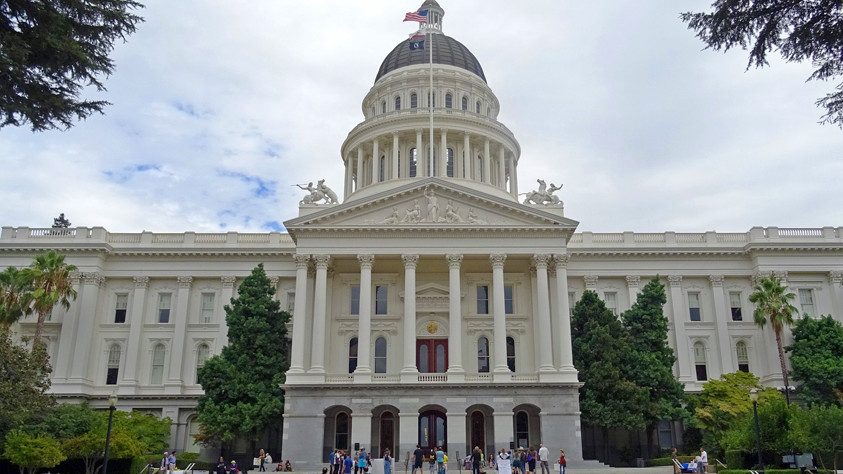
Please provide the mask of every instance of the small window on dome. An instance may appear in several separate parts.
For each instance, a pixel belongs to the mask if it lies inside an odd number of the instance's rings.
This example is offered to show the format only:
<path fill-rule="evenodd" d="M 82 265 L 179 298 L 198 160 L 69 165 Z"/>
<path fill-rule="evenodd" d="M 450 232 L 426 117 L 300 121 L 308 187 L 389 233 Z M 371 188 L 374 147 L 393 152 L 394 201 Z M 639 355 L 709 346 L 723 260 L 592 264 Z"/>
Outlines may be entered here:
<path fill-rule="evenodd" d="M 453 107 L 452 100 L 452 95 L 451 93 L 447 93 L 445 96 L 445 107 L 447 108 L 451 108 Z"/>
<path fill-rule="evenodd" d="M 409 154 L 410 158 L 409 159 L 409 177 L 417 177 L 417 163 L 418 165 L 417 148 L 411 148 Z"/>
<path fill-rule="evenodd" d="M 417 108 L 418 106 L 418 97 L 417 95 L 414 91 L 410 96 L 410 107 L 413 108 Z"/>
<path fill-rule="evenodd" d="M 447 177 L 454 177 L 454 150 L 451 148 L 447 148 L 447 160 L 446 171 Z"/>
<path fill-rule="evenodd" d="M 394 106 L 396 111 L 400 110 L 401 108 L 401 98 L 400 96 L 396 96 L 394 102 Z"/>
<path fill-rule="evenodd" d="M 380 113 L 385 114 L 387 111 L 387 104 L 385 100 L 384 99 L 381 103 L 381 108 L 382 112 Z"/>
<path fill-rule="evenodd" d="M 481 113 L 481 105 L 480 101 L 477 101 L 476 104 L 476 113 L 479 114 Z"/>
<path fill-rule="evenodd" d="M 487 107 L 487 111 L 486 115 L 490 117 L 491 117 L 491 108 L 489 107 Z"/>
<path fill-rule="evenodd" d="M 462 100 L 461 108 L 463 111 L 467 111 L 468 109 L 468 97 L 463 95 Z"/>

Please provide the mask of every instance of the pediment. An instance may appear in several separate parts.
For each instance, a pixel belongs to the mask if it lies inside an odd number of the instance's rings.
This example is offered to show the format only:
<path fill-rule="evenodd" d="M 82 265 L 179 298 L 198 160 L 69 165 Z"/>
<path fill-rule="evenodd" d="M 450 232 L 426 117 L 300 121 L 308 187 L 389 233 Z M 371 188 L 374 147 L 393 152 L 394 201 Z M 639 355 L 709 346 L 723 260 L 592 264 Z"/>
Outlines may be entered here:
<path fill-rule="evenodd" d="M 337 205 L 285 222 L 285 226 L 290 230 L 314 228 L 364 228 L 368 229 L 415 228 L 468 228 L 472 227 L 495 228 L 535 228 L 539 227 L 576 228 L 577 222 L 543 210 L 535 206 L 530 206 L 479 191 L 437 178 L 428 178 L 361 199 Z"/>

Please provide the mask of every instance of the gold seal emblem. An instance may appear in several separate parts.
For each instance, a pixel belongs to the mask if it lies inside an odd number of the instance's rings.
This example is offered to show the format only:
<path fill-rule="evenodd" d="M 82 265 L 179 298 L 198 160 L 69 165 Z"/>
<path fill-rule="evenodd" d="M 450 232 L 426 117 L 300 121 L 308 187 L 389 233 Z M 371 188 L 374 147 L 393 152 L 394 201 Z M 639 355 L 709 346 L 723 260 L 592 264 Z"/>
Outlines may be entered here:
<path fill-rule="evenodd" d="M 428 333 L 430 334 L 434 334 L 438 331 L 439 327 L 438 323 L 435 321 L 429 321 L 426 327 Z"/>

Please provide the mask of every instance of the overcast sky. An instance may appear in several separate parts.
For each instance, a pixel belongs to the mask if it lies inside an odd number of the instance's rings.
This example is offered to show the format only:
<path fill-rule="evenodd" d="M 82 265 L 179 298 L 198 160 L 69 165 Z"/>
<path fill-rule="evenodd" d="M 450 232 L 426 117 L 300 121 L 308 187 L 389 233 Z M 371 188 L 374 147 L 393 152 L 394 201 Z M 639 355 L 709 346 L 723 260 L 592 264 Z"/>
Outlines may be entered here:
<path fill-rule="evenodd" d="M 565 185 L 559 196 L 565 201 L 567 217 L 580 221 L 580 231 L 744 231 L 754 226 L 843 226 L 843 130 L 816 124 L 822 112 L 813 105 L 833 84 L 804 82 L 811 67 L 774 61 L 770 68 L 745 71 L 746 52 L 708 52 L 679 19 L 680 11 L 706 9 L 710 1 L 582 1 L 440 0 L 445 10 L 444 32 L 462 42 L 477 56 L 502 107 L 499 119 L 514 132 L 521 145 L 520 191 L 533 189 L 536 177 Z M 0 128 L 0 225 L 46 227 L 63 211 L 75 226 L 102 226 L 111 231 L 261 231 L 282 229 L 281 222 L 296 216 L 301 192 L 290 184 L 324 179 L 341 194 L 344 182 L 339 147 L 349 131 L 362 119 L 361 104 L 385 55 L 414 28 L 401 21 L 405 12 L 416 9 L 421 0 L 368 0 L 364 2 L 263 0 L 238 1 L 148 0 L 138 32 L 114 50 L 115 74 L 106 80 L 105 98 L 113 103 L 103 116 L 92 117 L 69 130 L 34 134 L 27 129 Z"/>

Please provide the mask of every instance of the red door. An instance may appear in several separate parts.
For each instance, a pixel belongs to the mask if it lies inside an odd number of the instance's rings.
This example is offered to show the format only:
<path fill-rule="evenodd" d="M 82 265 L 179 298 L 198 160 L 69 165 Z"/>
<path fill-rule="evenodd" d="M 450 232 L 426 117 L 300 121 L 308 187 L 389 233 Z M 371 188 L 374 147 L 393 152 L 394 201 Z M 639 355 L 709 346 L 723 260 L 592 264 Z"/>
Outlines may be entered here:
<path fill-rule="evenodd" d="M 448 363 L 448 345 L 446 339 L 421 339 L 417 341 L 417 368 L 420 373 L 443 373 L 447 371 Z"/>

